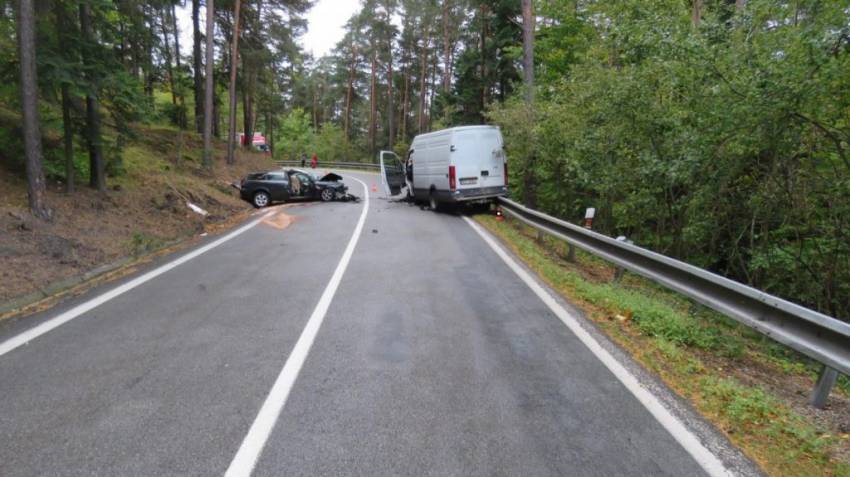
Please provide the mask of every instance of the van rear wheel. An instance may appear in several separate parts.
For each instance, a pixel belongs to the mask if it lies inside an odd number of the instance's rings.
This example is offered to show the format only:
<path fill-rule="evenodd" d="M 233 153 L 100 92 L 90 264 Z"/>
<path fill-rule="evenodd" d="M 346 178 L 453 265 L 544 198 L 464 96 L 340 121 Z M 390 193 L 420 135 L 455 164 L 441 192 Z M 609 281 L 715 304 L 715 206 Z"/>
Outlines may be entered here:
<path fill-rule="evenodd" d="M 434 191 L 431 191 L 430 195 L 429 196 L 429 205 L 430 209 L 434 211 L 438 211 L 440 207 L 440 205 L 436 198 Z"/>

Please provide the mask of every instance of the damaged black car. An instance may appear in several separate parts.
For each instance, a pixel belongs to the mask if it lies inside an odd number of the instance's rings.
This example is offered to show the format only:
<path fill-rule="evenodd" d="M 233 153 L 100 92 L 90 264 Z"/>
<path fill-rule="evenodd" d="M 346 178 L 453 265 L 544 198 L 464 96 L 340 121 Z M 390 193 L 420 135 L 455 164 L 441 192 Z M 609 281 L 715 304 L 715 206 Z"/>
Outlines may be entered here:
<path fill-rule="evenodd" d="M 261 208 L 276 202 L 286 202 L 296 200 L 321 200 L 327 202 L 337 200 L 357 200 L 354 196 L 348 193 L 347 186 L 341 181 L 342 177 L 334 173 L 330 173 L 320 176 L 296 169 L 291 169 L 248 174 L 238 186 L 241 198 L 249 202 L 257 208 Z"/>

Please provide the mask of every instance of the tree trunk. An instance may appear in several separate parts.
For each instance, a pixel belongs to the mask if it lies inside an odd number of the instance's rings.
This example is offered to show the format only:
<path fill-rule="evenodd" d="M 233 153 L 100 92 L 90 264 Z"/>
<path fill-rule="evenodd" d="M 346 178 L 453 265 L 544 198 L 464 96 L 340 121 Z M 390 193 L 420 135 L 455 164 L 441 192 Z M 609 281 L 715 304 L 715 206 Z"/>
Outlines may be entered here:
<path fill-rule="evenodd" d="M 407 141 L 407 125 L 409 113 L 408 109 L 409 105 L 409 90 L 410 78 L 409 67 L 406 63 L 403 71 L 404 83 L 404 88 L 402 98 L 402 107 L 400 123 L 401 131 L 401 137 L 403 141 Z"/>
<path fill-rule="evenodd" d="M 153 43 L 154 19 L 154 15 L 149 13 L 147 5 L 143 4 L 142 10 L 144 17 L 150 20 L 150 24 L 146 25 L 144 36 L 144 47 L 145 63 L 144 68 L 144 91 L 147 96 L 152 99 L 154 90 L 154 57 L 153 53 L 154 47 Z"/>
<path fill-rule="evenodd" d="M 75 168 L 73 150 L 73 128 L 71 122 L 71 103 L 68 83 L 63 83 L 61 87 L 61 100 L 62 106 L 63 128 L 64 159 L 65 163 L 65 193 L 70 194 L 75 191 Z"/>
<path fill-rule="evenodd" d="M 736 3 L 736 10 L 739 12 L 743 11 L 746 7 L 747 3 L 747 0 L 736 0 L 735 5 Z"/>
<path fill-rule="evenodd" d="M 313 130 L 316 131 L 318 130 L 318 101 L 315 80 L 311 82 L 312 100 L 312 118 Z"/>
<path fill-rule="evenodd" d="M 536 154 L 532 138 L 534 125 L 534 57 L 534 47 L 535 17 L 533 11 L 533 0 L 522 0 L 523 32 L 523 59 L 525 102 L 526 111 L 528 119 L 527 130 L 528 157 L 526 163 L 524 182 L 525 204 L 532 208 L 536 207 L 536 189 L 537 181 L 535 171 Z"/>
<path fill-rule="evenodd" d="M 436 51 L 432 56 L 432 60 L 430 80 L 430 85 L 427 120 L 428 125 L 427 130 L 431 132 L 432 126 L 433 114 L 433 110 L 435 102 L 435 98 L 438 90 L 437 83 L 437 77 L 439 65 L 438 64 L 439 56 Z"/>
<path fill-rule="evenodd" d="M 372 50 L 371 75 L 370 86 L 370 105 L 369 128 L 368 138 L 370 151 L 371 153 L 375 153 L 376 133 L 377 99 L 376 90 L 377 51 L 377 49 L 373 47 Z"/>
<path fill-rule="evenodd" d="M 534 41 L 535 19 L 533 12 L 533 4 L 532 0 L 522 0 L 523 29 L 523 63 L 525 90 L 525 101 L 527 106 L 531 108 L 534 101 Z"/>
<path fill-rule="evenodd" d="M 192 0 L 193 41 L 193 71 L 195 114 L 195 128 L 198 133 L 203 133 L 204 116 L 203 88 L 201 50 L 201 38 L 199 16 L 200 0 Z"/>
<path fill-rule="evenodd" d="M 214 98 L 213 111 L 213 136 L 217 139 L 221 139 L 221 130 L 222 126 L 221 111 L 221 107 L 222 105 L 220 96 L 216 90 L 217 86 L 214 85 L 214 90 L 213 94 Z"/>
<path fill-rule="evenodd" d="M 100 126 L 100 118 L 97 82 L 90 70 L 85 74 L 90 89 L 86 97 L 86 140 L 89 151 L 90 165 L 90 187 L 102 192 L 106 190 L 105 179 L 105 165 L 103 159 Z M 84 66 L 90 66 L 91 62 L 90 56 L 90 50 L 93 37 L 89 4 L 84 2 L 79 5 L 80 23 L 80 28 L 82 40 L 83 62 Z"/>
<path fill-rule="evenodd" d="M 73 152 L 73 127 L 71 115 L 71 107 L 70 88 L 68 82 L 62 82 L 60 89 L 61 93 L 61 103 L 63 127 L 63 153 L 65 165 L 65 193 L 70 194 L 75 191 L 75 168 Z M 62 3 L 58 2 L 54 5 L 55 11 L 57 31 L 60 41 L 64 44 L 69 44 L 68 33 L 68 26 L 70 22 L 67 16 L 67 11 Z"/>
<path fill-rule="evenodd" d="M 171 4 L 170 14 L 171 26 L 174 43 L 174 54 L 176 70 L 178 75 L 177 82 L 177 92 L 179 105 L 178 112 L 178 124 L 181 129 L 187 129 L 187 123 L 184 90 L 180 81 L 181 73 L 182 69 L 181 64 L 181 58 L 179 36 L 179 29 L 176 18 L 176 8 L 174 3 Z"/>
<path fill-rule="evenodd" d="M 213 80 L 214 47 L 214 0 L 207 0 L 206 15 L 206 49 L 205 54 L 206 58 L 205 73 L 205 111 L 210 113 L 213 109 L 213 91 L 214 87 Z M 204 168 L 211 172 L 212 168 L 212 114 L 205 114 L 204 118 L 203 139 L 204 147 L 202 163 Z"/>
<path fill-rule="evenodd" d="M 35 17 L 33 0 L 20 0 L 19 4 L 17 28 L 18 32 L 20 65 L 22 124 L 24 137 L 28 200 L 29 208 L 33 215 L 44 220 L 50 219 L 51 214 L 45 203 L 45 180 L 42 165 L 42 150 L 38 104 L 38 90 L 35 35 Z"/>
<path fill-rule="evenodd" d="M 449 17 L 451 6 L 451 0 L 444 0 L 442 10 L 443 42 L 444 49 L 443 54 L 444 71 L 443 74 L 443 91 L 446 96 L 448 96 L 451 82 L 450 73 L 450 61 L 451 47 L 449 25 Z"/>
<path fill-rule="evenodd" d="M 393 150 L 395 135 L 394 126 L 394 109 L 393 86 L 393 64 L 392 41 L 392 37 L 388 36 L 387 41 L 388 73 L 387 86 L 388 102 L 387 106 L 388 128 L 388 149 Z M 387 20 L 388 24 L 390 20 L 388 16 Z"/>
<path fill-rule="evenodd" d="M 482 86 L 481 95 L 480 114 L 483 119 L 483 113 L 486 108 L 488 99 L 487 95 L 489 86 L 488 80 L 487 59 L 486 48 L 487 44 L 486 41 L 488 33 L 488 27 L 487 8 L 485 4 L 481 4 L 482 27 L 480 39 L 481 60 L 481 76 Z"/>
<path fill-rule="evenodd" d="M 357 50 L 356 45 L 352 45 L 352 53 L 349 71 L 346 99 L 344 123 L 344 134 L 347 141 L 349 138 L 350 122 L 351 116 L 353 93 L 353 84 L 356 72 L 356 62 Z"/>
<path fill-rule="evenodd" d="M 177 97 L 176 85 L 174 75 L 174 71 L 172 63 L 172 58 L 169 41 L 169 34 L 167 26 L 168 21 L 167 20 L 168 16 L 166 11 L 164 8 L 161 12 L 162 17 L 160 23 L 161 30 L 163 35 L 162 39 L 163 43 L 166 66 L 166 70 L 168 77 L 171 93 L 172 105 L 176 107 L 178 102 Z M 174 118 L 179 126 L 179 117 Z"/>
<path fill-rule="evenodd" d="M 171 4 L 170 13 L 171 26 L 175 48 L 175 64 L 177 69 L 180 70 L 181 66 L 179 35 L 179 29 L 178 24 L 176 19 L 176 15 L 175 4 L 173 3 Z"/>
<path fill-rule="evenodd" d="M 273 156 L 275 147 L 274 124 L 274 115 L 270 111 L 266 113 L 266 124 L 268 144 L 269 148 L 269 151 Z"/>
<path fill-rule="evenodd" d="M 703 0 L 692 0 L 693 4 L 692 15 L 692 22 L 694 27 L 698 27 L 700 25 L 702 13 L 703 4 Z"/>
<path fill-rule="evenodd" d="M 255 120 L 254 107 L 254 100 L 253 93 L 249 91 L 245 91 L 243 94 L 243 136 L 245 139 L 243 146 L 250 149 L 252 147 L 253 141 Z"/>
<path fill-rule="evenodd" d="M 240 10 L 241 0 L 235 0 L 231 51 L 230 60 L 229 106 L 229 128 L 228 133 L 227 164 L 235 164 L 236 116 L 237 101 L 236 94 L 236 85 L 238 62 L 238 49 L 240 14 Z"/>
<path fill-rule="evenodd" d="M 418 133 L 423 133 L 425 126 L 425 111 L 424 113 L 427 87 L 428 50 L 430 46 L 430 30 L 426 27 L 425 35 L 420 60 L 420 91 L 419 100 L 418 123 Z"/>

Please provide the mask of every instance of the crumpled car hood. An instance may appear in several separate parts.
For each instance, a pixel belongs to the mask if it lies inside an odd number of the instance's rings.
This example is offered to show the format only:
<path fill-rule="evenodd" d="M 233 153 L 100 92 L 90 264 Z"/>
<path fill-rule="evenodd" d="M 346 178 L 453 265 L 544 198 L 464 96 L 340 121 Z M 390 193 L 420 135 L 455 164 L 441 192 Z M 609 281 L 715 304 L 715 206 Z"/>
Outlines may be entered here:
<path fill-rule="evenodd" d="M 337 182 L 341 180 L 342 180 L 342 176 L 332 172 L 329 173 L 325 175 L 320 178 L 319 178 L 318 182 Z"/>

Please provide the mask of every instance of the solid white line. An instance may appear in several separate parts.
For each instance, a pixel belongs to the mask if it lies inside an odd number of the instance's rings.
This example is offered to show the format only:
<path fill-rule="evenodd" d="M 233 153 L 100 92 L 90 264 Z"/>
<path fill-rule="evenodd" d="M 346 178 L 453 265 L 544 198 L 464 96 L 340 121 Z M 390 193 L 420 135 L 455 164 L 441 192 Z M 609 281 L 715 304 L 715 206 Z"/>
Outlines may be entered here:
<path fill-rule="evenodd" d="M 466 221 L 516 274 L 617 378 L 710 476 L 723 476 L 734 475 L 714 454 L 705 447 L 695 435 L 660 402 L 658 398 L 647 389 L 591 335 L 579 324 L 577 319 L 565 310 L 562 306 L 498 245 L 493 238 L 471 219 L 464 217 Z"/>
<path fill-rule="evenodd" d="M 265 218 L 275 212 L 271 211 L 243 226 L 212 242 L 142 275 L 105 293 L 72 308 L 41 324 L 19 334 L 7 340 L 0 344 L 0 356 L 5 354 L 93 309 L 154 278 L 240 235 L 255 226 Z"/>
<path fill-rule="evenodd" d="M 285 404 L 313 343 L 347 267 L 362 231 L 369 208 L 369 190 L 366 184 L 361 180 L 351 177 L 362 185 L 365 197 L 362 212 L 349 242 L 333 274 L 308 321 L 285 363 L 270 392 L 227 470 L 225 476 L 232 477 L 250 475 L 264 447 Z"/>

